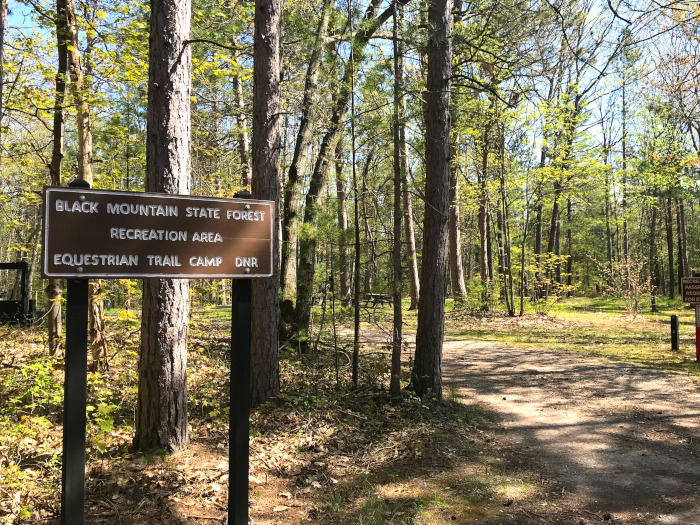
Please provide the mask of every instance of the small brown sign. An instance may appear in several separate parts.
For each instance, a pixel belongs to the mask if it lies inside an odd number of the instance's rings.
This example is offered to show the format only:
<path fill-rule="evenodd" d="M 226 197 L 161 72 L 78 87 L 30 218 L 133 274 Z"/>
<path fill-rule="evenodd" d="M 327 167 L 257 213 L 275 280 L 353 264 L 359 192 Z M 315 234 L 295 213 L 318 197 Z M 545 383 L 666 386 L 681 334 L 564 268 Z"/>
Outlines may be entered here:
<path fill-rule="evenodd" d="M 686 278 L 682 278 L 681 283 L 681 293 L 683 302 L 694 303 L 700 303 L 700 277 L 690 277 Z"/>
<path fill-rule="evenodd" d="M 122 192 L 76 188 L 45 187 L 44 192 L 44 221 L 42 274 L 48 278 L 243 278 L 272 276 L 272 267 L 275 202 L 244 199 L 227 199 L 148 193 Z"/>

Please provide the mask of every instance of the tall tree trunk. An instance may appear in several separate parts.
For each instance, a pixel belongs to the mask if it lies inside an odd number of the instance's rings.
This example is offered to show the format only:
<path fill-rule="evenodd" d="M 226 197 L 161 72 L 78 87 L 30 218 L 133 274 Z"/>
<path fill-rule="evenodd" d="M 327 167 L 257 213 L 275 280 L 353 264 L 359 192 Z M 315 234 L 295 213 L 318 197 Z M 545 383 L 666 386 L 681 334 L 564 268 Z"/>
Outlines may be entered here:
<path fill-rule="evenodd" d="M 248 128 L 243 97 L 242 82 L 238 72 L 234 72 L 232 79 L 233 89 L 235 95 L 234 106 L 237 112 L 238 136 L 238 147 L 241 170 L 241 182 L 244 187 L 251 186 L 251 173 L 249 161 Z M 235 51 L 234 59 L 239 61 L 238 53 Z"/>
<path fill-rule="evenodd" d="M 433 396 L 442 399 L 442 347 L 444 336 L 445 271 L 449 213 L 450 159 L 450 104 L 452 45 L 452 0 L 434 0 L 428 4 L 428 72 L 425 96 L 426 104 L 426 137 L 426 199 L 423 244 L 423 262 L 421 272 L 421 293 L 418 313 L 415 358 L 412 374 L 412 384 L 417 395 L 423 400 Z"/>
<path fill-rule="evenodd" d="M 146 191 L 186 195 L 190 193 L 190 129 L 191 48 L 187 41 L 190 35 L 192 0 L 151 0 L 148 99 L 146 153 Z M 186 371 L 189 310 L 189 294 L 188 281 L 180 279 L 144 279 L 141 338 L 139 362 L 139 385 L 136 416 L 135 446 L 142 449 L 160 448 L 172 451 L 183 448 L 188 444 Z"/>
<path fill-rule="evenodd" d="M 627 117 L 626 90 L 625 88 L 626 84 L 623 78 L 622 89 L 622 139 L 621 143 L 622 149 L 622 205 L 623 227 L 623 262 L 625 275 L 624 276 L 625 281 L 624 284 L 625 290 L 630 290 L 630 254 L 629 237 L 627 217 L 628 216 L 627 187 Z"/>
<path fill-rule="evenodd" d="M 362 173 L 362 196 L 361 200 L 362 216 L 364 227 L 364 245 L 369 248 L 369 256 L 366 262 L 365 269 L 365 292 L 371 292 L 377 277 L 377 241 L 369 221 L 369 215 L 367 210 L 369 195 L 367 184 L 367 180 L 370 168 L 373 161 L 375 152 L 374 148 L 370 148 L 365 160 L 365 164 Z"/>
<path fill-rule="evenodd" d="M 3 97 L 4 73 L 4 41 L 6 26 L 8 7 L 8 0 L 0 0 L 0 163 L 2 160 L 2 130 L 2 122 L 4 115 Z"/>
<path fill-rule="evenodd" d="M 256 0 L 255 8 L 254 61 L 253 82 L 254 86 L 253 165 L 252 188 L 255 199 L 278 201 L 279 195 L 280 107 L 280 57 L 282 0 Z M 278 395 L 280 390 L 278 348 L 279 304 L 278 295 L 279 283 L 278 260 L 279 240 L 276 235 L 273 244 L 273 277 L 254 280 L 252 286 L 251 365 L 251 405 L 256 406 Z"/>
<path fill-rule="evenodd" d="M 526 256 L 526 244 L 530 219 L 530 210 L 528 205 L 526 207 L 525 223 L 523 229 L 523 237 L 521 247 L 521 258 L 520 279 L 519 290 L 520 304 L 519 315 L 521 318 L 524 314 L 525 278 Z"/>
<path fill-rule="evenodd" d="M 566 270 L 567 296 L 571 296 L 572 292 L 573 270 L 573 264 L 572 227 L 572 202 L 570 196 L 567 200 L 567 253 Z"/>
<path fill-rule="evenodd" d="M 495 104 L 495 97 L 491 97 L 491 101 L 487 115 L 487 122 L 484 127 L 483 134 L 482 147 L 481 170 L 479 174 L 479 181 L 478 195 L 479 201 L 478 214 L 480 241 L 479 259 L 481 279 L 486 289 L 493 276 L 490 256 L 488 222 L 489 208 L 488 193 L 489 143 L 490 139 L 489 135 L 492 124 L 492 120 L 491 113 Z M 488 308 L 488 302 L 484 298 L 484 308 Z"/>
<path fill-rule="evenodd" d="M 511 317 L 515 317 L 515 311 L 513 281 L 511 254 L 511 241 L 510 232 L 509 209 L 507 195 L 505 170 L 506 164 L 504 129 L 500 129 L 500 134 L 500 197 L 501 205 L 500 210 L 502 219 L 501 230 L 503 255 L 502 260 L 504 284 L 504 291 L 508 313 Z"/>
<path fill-rule="evenodd" d="M 401 256 L 402 210 L 401 198 L 403 177 L 402 173 L 403 163 L 401 157 L 406 154 L 401 147 L 401 122 L 404 117 L 401 102 L 403 98 L 403 45 L 399 41 L 399 35 L 403 30 L 403 10 L 394 13 L 393 36 L 394 73 L 393 134 L 393 187 L 394 191 L 393 206 L 393 258 L 392 273 L 393 283 L 392 291 L 393 311 L 392 334 L 392 349 L 390 383 L 390 397 L 397 401 L 401 395 L 400 381 L 402 342 L 402 260 Z"/>
<path fill-rule="evenodd" d="M 343 173 L 343 167 L 344 163 L 343 154 L 342 141 L 339 141 L 336 150 L 336 157 L 335 161 L 336 173 L 336 192 L 338 204 L 337 212 L 338 218 L 339 240 L 339 271 L 341 303 L 345 306 L 349 304 L 351 295 L 350 284 L 350 267 L 347 250 L 348 232 L 347 195 L 345 185 L 345 181 Z"/>
<path fill-rule="evenodd" d="M 71 91 L 77 111 L 78 159 L 78 169 L 79 177 L 92 186 L 92 162 L 93 150 L 88 98 L 86 92 L 83 71 L 81 62 L 75 6 L 75 0 L 66 0 L 66 14 L 65 18 L 67 35 L 69 35 L 68 58 L 68 67 L 71 79 Z"/>
<path fill-rule="evenodd" d="M 402 120 L 401 131 L 401 137 L 402 151 L 405 152 L 401 159 L 404 164 L 402 171 L 403 175 L 402 185 L 403 199 L 403 219 L 405 234 L 406 252 L 406 256 L 409 279 L 410 304 L 409 310 L 417 309 L 418 305 L 420 292 L 415 235 L 415 229 L 413 217 L 412 200 L 408 185 L 407 175 L 409 171 L 408 160 L 408 151 L 406 147 L 405 130 L 405 124 Z"/>
<path fill-rule="evenodd" d="M 682 295 L 682 280 L 685 275 L 685 271 L 683 259 L 683 244 L 681 238 L 682 227 L 681 220 L 679 201 L 676 199 L 676 221 L 678 236 L 677 244 L 678 248 L 677 254 L 678 256 L 678 293 Z"/>
<path fill-rule="evenodd" d="M 681 256 L 683 263 L 683 277 L 690 277 L 690 268 L 688 258 L 687 235 L 685 212 L 685 207 L 683 199 L 680 199 L 678 205 L 678 211 L 680 219 L 681 228 L 679 232 L 679 241 L 682 247 Z"/>
<path fill-rule="evenodd" d="M 293 156 L 289 169 L 284 193 L 282 243 L 282 273 L 281 277 L 282 291 L 282 298 L 296 304 L 297 272 L 297 256 L 299 200 L 302 180 L 305 174 L 309 156 L 309 147 L 314 133 L 315 123 L 317 119 L 317 102 L 318 80 L 321 69 L 324 48 L 326 43 L 330 13 L 330 0 L 324 0 L 321 10 L 321 15 L 318 26 L 316 40 L 309 62 L 306 76 L 299 130 L 297 134 Z"/>
<path fill-rule="evenodd" d="M 65 23 L 65 33 L 69 36 L 68 57 L 68 68 L 72 82 L 71 87 L 71 92 L 77 112 L 78 162 L 78 177 L 92 187 L 93 182 L 92 163 L 93 156 L 91 127 L 88 98 L 80 52 L 77 20 L 75 4 L 74 0 L 66 0 L 66 16 L 62 19 Z M 91 352 L 93 369 L 105 369 L 107 365 L 107 341 L 105 331 L 104 308 L 102 298 L 102 287 L 99 281 L 91 282 L 90 292 L 88 343 Z"/>
<path fill-rule="evenodd" d="M 656 297 L 657 293 L 656 289 L 657 285 L 656 266 L 656 232 L 657 210 L 657 202 L 652 202 L 651 207 L 650 234 L 649 239 L 649 257 L 648 261 L 651 296 L 651 312 L 657 312 Z"/>
<path fill-rule="evenodd" d="M 613 260 L 613 242 L 611 226 L 611 220 L 610 189 L 610 178 L 606 174 L 605 210 L 606 228 L 607 269 L 608 274 L 607 279 L 608 293 L 613 293 L 615 286 L 615 276 Z"/>
<path fill-rule="evenodd" d="M 448 245 L 450 278 L 451 288 L 453 299 L 458 302 L 465 301 L 467 294 L 463 272 L 461 242 L 460 221 L 459 189 L 458 166 L 453 161 L 450 170 L 450 202 L 448 232 Z M 455 144 L 455 152 L 459 145 Z"/>
<path fill-rule="evenodd" d="M 66 16 L 66 5 L 65 0 L 57 0 L 55 21 L 56 25 L 57 47 L 58 64 L 55 79 L 55 93 L 53 117 L 53 141 L 51 161 L 49 168 L 51 186 L 61 186 L 62 162 L 64 154 L 65 114 L 65 102 L 66 80 L 68 68 L 68 49 L 69 35 L 67 34 L 65 22 Z M 48 300 L 48 314 L 47 318 L 49 355 L 55 355 L 60 347 L 62 328 L 62 285 L 59 279 L 49 279 L 45 290 Z"/>
<path fill-rule="evenodd" d="M 673 232 L 673 213 L 672 200 L 670 196 L 668 196 L 665 216 L 666 236 L 668 252 L 669 281 L 668 294 L 670 299 L 674 299 L 676 291 L 674 259 Z"/>

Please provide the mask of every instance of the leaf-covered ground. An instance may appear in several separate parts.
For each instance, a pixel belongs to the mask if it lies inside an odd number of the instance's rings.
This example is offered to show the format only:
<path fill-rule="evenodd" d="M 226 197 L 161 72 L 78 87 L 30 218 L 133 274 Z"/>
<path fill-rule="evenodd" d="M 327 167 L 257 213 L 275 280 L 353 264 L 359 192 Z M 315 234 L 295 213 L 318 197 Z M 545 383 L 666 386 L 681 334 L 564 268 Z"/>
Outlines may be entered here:
<path fill-rule="evenodd" d="M 253 523 L 282 524 L 490 524 L 541 523 L 538 509 L 560 497 L 558 485 L 537 470 L 535 457 L 511 445 L 487 413 L 447 389 L 444 403 L 424 405 L 407 393 L 400 405 L 388 402 L 388 349 L 384 343 L 389 316 L 389 310 L 365 312 L 368 323 L 363 328 L 360 389 L 351 389 L 347 354 L 349 329 L 338 329 L 337 345 L 327 321 L 315 353 L 285 352 L 281 361 L 283 395 L 251 413 L 250 486 L 250 513 Z M 199 312 L 192 321 L 188 365 L 189 410 L 191 443 L 187 449 L 168 456 L 161 451 L 138 452 L 131 449 L 136 395 L 136 354 L 138 342 L 138 321 L 131 313 L 108 317 L 111 353 L 109 370 L 89 373 L 87 448 L 88 464 L 86 522 L 92 524 L 221 524 L 226 512 L 228 479 L 228 416 L 229 322 L 224 309 Z M 47 357 L 45 335 L 41 329 L 0 328 L 0 524 L 58 523 L 62 427 L 62 359 Z M 517 321 L 501 315 L 475 316 L 458 310 L 448 313 L 448 334 L 552 348 L 586 346 L 586 352 L 643 351 L 648 363 L 689 362 L 688 313 L 683 313 L 684 353 L 670 355 L 662 335 L 667 329 L 662 318 L 636 318 L 627 323 L 628 335 L 619 328 L 625 313 L 603 314 L 587 309 L 577 313 L 573 308 L 552 318 L 530 315 Z M 411 345 L 404 354 L 411 359 Z"/>
<path fill-rule="evenodd" d="M 514 496 L 539 497 L 543 485 L 524 467 L 513 468 L 507 451 L 500 449 L 489 419 L 477 409 L 452 401 L 426 407 L 408 394 L 399 405 L 392 405 L 386 392 L 388 349 L 376 343 L 363 346 L 361 388 L 351 389 L 347 359 L 339 352 L 339 373 L 336 384 L 335 354 L 327 340 L 314 355 L 286 354 L 281 362 L 283 394 L 274 402 L 258 408 L 251 414 L 250 485 L 250 514 L 254 523 L 373 523 L 501 523 Z M 108 371 L 89 373 L 88 400 L 86 522 L 92 524 L 220 524 L 226 512 L 228 479 L 228 320 L 199 316 L 192 322 L 188 366 L 189 408 L 191 443 L 188 449 L 168 456 L 161 451 L 137 452 L 132 449 L 136 382 L 137 319 L 125 316 L 108 318 L 112 352 Z M 40 329 L 1 328 L 0 335 L 0 524 L 57 523 L 60 498 L 63 374 L 61 358 L 47 358 L 44 333 Z"/>

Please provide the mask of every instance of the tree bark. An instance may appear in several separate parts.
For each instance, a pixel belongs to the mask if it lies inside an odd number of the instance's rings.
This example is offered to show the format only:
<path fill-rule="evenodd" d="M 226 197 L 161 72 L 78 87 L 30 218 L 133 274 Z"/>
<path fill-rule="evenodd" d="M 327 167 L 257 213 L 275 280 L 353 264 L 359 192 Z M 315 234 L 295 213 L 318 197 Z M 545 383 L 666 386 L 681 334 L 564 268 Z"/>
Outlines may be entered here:
<path fill-rule="evenodd" d="M 76 108 L 77 114 L 78 158 L 78 169 L 79 177 L 92 186 L 92 159 L 93 155 L 91 127 L 88 98 L 85 91 L 83 69 L 81 63 L 78 34 L 78 30 L 74 0 L 66 0 L 66 15 L 64 19 L 66 24 L 66 31 L 69 37 L 68 56 L 68 67 L 72 81 L 71 90 Z"/>
<path fill-rule="evenodd" d="M 0 0 L 0 152 L 2 152 L 2 128 L 1 126 L 4 115 L 3 98 L 4 72 L 4 41 L 8 8 L 8 0 Z M 0 162 L 2 160 L 0 154 Z"/>
<path fill-rule="evenodd" d="M 612 228 L 610 224 L 611 207 L 610 202 L 610 176 L 606 171 L 605 178 L 605 245 L 608 261 L 608 276 L 607 281 L 608 289 L 608 293 L 613 293 L 615 286 L 615 269 L 613 263 L 613 237 Z M 603 164 L 608 165 L 608 156 L 610 149 L 607 140 L 607 136 L 603 133 Z"/>
<path fill-rule="evenodd" d="M 56 26 L 58 63 L 55 79 L 55 93 L 53 117 L 53 141 L 51 161 L 49 166 L 50 184 L 54 186 L 61 186 L 62 164 L 64 149 L 65 121 L 65 108 L 66 77 L 68 68 L 68 47 L 69 37 L 66 31 L 65 23 L 66 15 L 66 5 L 65 0 L 57 0 L 55 22 Z M 61 344 L 62 322 L 62 285 L 59 279 L 49 279 L 45 290 L 48 301 L 48 314 L 47 318 L 48 330 L 48 347 L 49 355 L 56 355 Z"/>
<path fill-rule="evenodd" d="M 412 374 L 412 385 L 417 395 L 425 400 L 432 396 L 442 399 L 442 347 L 444 336 L 445 272 L 449 215 L 450 159 L 450 103 L 452 44 L 452 0 L 434 0 L 428 4 L 428 70 L 425 96 L 426 104 L 426 189 L 425 194 L 426 198 L 423 247 L 423 262 L 421 272 L 421 294 L 418 313 L 415 358 Z"/>
<path fill-rule="evenodd" d="M 450 169 L 450 203 L 449 216 L 448 235 L 450 280 L 453 299 L 458 302 L 465 301 L 467 294 L 464 279 L 462 260 L 460 221 L 459 189 L 458 168 L 453 162 Z"/>
<path fill-rule="evenodd" d="M 68 69 L 71 79 L 71 92 L 77 112 L 78 165 L 78 177 L 92 187 L 93 183 L 92 162 L 93 155 L 91 125 L 88 98 L 83 67 L 81 59 L 76 10 L 74 0 L 66 0 L 65 9 L 65 16 L 62 20 L 65 24 L 64 32 L 69 37 L 68 54 Z M 100 281 L 93 281 L 90 286 L 88 343 L 92 358 L 91 368 L 95 370 L 104 370 L 107 366 L 107 341 L 105 331 L 104 306 L 101 297 L 102 289 Z"/>
<path fill-rule="evenodd" d="M 672 200 L 670 196 L 668 196 L 665 216 L 666 236 L 668 252 L 669 281 L 668 294 L 670 299 L 675 299 L 676 290 L 674 260 L 673 228 L 673 215 Z"/>
<path fill-rule="evenodd" d="M 398 10 L 394 15 L 393 33 L 394 75 L 393 128 L 393 187 L 394 191 L 393 200 L 393 278 L 392 301 L 393 301 L 392 348 L 390 383 L 390 397 L 396 401 L 401 397 L 400 379 L 402 344 L 402 261 L 401 256 L 402 210 L 401 199 L 403 174 L 402 176 L 403 163 L 402 158 L 405 154 L 401 147 L 401 123 L 404 117 L 402 110 L 403 90 L 403 46 L 399 41 L 398 35 L 403 29 L 403 10 Z"/>
<path fill-rule="evenodd" d="M 403 201 L 403 219 L 405 234 L 407 264 L 409 276 L 410 296 L 410 303 L 409 310 L 417 309 L 418 305 L 420 293 L 420 285 L 418 272 L 417 255 L 415 236 L 415 228 L 413 219 L 412 200 L 408 187 L 407 175 L 408 171 L 408 159 L 406 154 L 401 159 L 404 164 L 402 185 Z M 405 126 L 402 125 L 401 135 L 402 151 L 407 153 L 405 137 Z"/>
<path fill-rule="evenodd" d="M 650 285 L 651 303 L 651 311 L 656 312 L 658 311 L 656 303 L 656 267 L 656 232 L 657 210 L 657 203 L 653 202 L 651 205 L 650 235 L 649 240 L 649 257 L 648 261 Z"/>
<path fill-rule="evenodd" d="M 685 212 L 685 207 L 683 199 L 679 199 L 678 212 L 680 216 L 680 220 L 681 228 L 679 232 L 679 241 L 682 247 L 681 252 L 681 256 L 683 263 L 683 277 L 690 277 L 690 270 L 688 258 L 687 235 Z"/>
<path fill-rule="evenodd" d="M 480 244 L 479 256 L 480 270 L 480 275 L 485 291 L 494 275 L 490 272 L 491 266 L 490 257 L 488 223 L 489 208 L 488 191 L 489 147 L 489 143 L 490 139 L 489 135 L 492 124 L 491 113 L 495 104 L 495 98 L 491 97 L 488 113 L 486 117 L 487 121 L 484 127 L 482 139 L 482 148 L 481 169 L 478 182 L 479 182 L 478 194 L 479 202 L 478 213 Z M 484 295 L 484 309 L 488 308 L 488 302 Z"/>
<path fill-rule="evenodd" d="M 249 161 L 248 128 L 243 98 L 242 83 L 237 71 L 233 76 L 232 81 L 235 98 L 234 104 L 237 111 L 238 135 L 238 147 L 241 169 L 241 182 L 244 187 L 251 187 L 251 173 Z M 239 60 L 237 51 L 234 55 L 234 59 Z"/>
<path fill-rule="evenodd" d="M 190 193 L 190 129 L 191 48 L 187 42 L 190 36 L 192 0 L 151 0 L 146 158 L 146 191 L 186 195 Z M 136 415 L 135 447 L 142 449 L 160 448 L 171 451 L 183 448 L 188 444 L 187 419 L 186 355 L 189 317 L 189 294 L 188 281 L 180 279 L 144 279 L 139 370 L 139 385 Z"/>
<path fill-rule="evenodd" d="M 282 0 L 256 0 L 255 10 L 254 59 L 254 83 L 253 168 L 252 188 L 255 199 L 278 201 L 279 193 L 280 105 L 280 50 Z M 278 395 L 280 390 L 278 349 L 279 345 L 279 302 L 278 298 L 279 280 L 278 262 L 279 239 L 275 238 L 273 244 L 273 278 L 254 280 L 252 285 L 251 368 L 251 405 L 256 406 Z"/>
<path fill-rule="evenodd" d="M 340 295 L 341 303 L 346 307 L 350 302 L 351 293 L 350 282 L 350 267 L 347 250 L 348 234 L 348 226 L 347 195 L 343 173 L 343 167 L 344 163 L 343 154 L 342 141 L 339 141 L 336 150 L 335 169 L 336 167 L 336 192 L 338 204 L 337 212 L 339 235 L 339 267 Z"/>

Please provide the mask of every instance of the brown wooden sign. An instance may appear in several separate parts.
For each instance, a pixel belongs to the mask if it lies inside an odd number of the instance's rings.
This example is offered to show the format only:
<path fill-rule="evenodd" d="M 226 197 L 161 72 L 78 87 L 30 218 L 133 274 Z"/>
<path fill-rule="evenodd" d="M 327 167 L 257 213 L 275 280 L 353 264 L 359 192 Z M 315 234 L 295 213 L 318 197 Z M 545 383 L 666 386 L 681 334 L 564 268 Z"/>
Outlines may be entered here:
<path fill-rule="evenodd" d="M 694 303 L 700 303 L 700 277 L 690 277 L 686 278 L 682 278 L 681 283 L 681 293 L 683 302 Z"/>
<path fill-rule="evenodd" d="M 121 192 L 83 188 L 44 187 L 44 221 L 42 274 L 48 278 L 234 278 L 267 277 L 272 275 L 272 252 L 274 228 L 274 202 L 243 199 L 228 199 L 147 193 Z"/>

